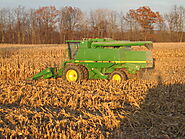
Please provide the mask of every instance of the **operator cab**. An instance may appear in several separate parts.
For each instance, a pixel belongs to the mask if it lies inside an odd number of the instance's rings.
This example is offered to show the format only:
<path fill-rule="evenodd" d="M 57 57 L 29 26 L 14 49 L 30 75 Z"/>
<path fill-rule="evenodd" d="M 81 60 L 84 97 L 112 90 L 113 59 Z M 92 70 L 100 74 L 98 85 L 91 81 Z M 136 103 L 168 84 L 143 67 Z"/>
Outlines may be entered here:
<path fill-rule="evenodd" d="M 79 46 L 80 48 L 80 42 L 82 41 L 66 41 L 68 45 L 68 53 L 69 51 L 68 55 L 69 53 L 69 58 L 72 59 L 74 59 L 77 53 Z"/>

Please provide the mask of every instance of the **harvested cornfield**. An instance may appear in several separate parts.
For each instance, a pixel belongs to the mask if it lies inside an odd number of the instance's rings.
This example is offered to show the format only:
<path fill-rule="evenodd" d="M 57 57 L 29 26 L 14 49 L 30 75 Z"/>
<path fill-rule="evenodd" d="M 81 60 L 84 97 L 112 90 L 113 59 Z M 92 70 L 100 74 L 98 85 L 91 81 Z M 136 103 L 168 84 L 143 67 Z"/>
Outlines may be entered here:
<path fill-rule="evenodd" d="M 147 75 L 142 79 L 133 79 L 120 83 L 104 80 L 91 80 L 71 83 L 58 79 L 52 79 L 33 81 L 26 81 L 26 78 L 30 77 L 39 72 L 47 67 L 59 67 L 61 63 L 67 59 L 67 53 L 65 45 L 15 45 L 4 45 L 0 46 L 0 138 L 9 138 L 13 137 L 22 138 L 108 138 L 185 138 L 185 61 L 185 43 L 164 43 L 162 44 L 154 44 L 154 48 L 153 53 L 156 60 L 156 68 L 154 72 Z"/>

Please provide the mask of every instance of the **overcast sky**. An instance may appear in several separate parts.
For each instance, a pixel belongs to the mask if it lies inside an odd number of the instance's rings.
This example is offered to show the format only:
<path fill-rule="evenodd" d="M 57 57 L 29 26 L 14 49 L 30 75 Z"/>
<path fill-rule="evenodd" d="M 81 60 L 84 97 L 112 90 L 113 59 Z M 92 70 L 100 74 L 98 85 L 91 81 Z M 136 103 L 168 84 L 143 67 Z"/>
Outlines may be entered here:
<path fill-rule="evenodd" d="M 101 8 L 105 9 L 109 9 L 117 11 L 121 11 L 126 12 L 130 10 L 128 9 L 135 9 L 140 7 L 141 6 L 147 6 L 151 7 L 152 10 L 162 12 L 160 13 L 165 13 L 169 11 L 173 6 L 174 5 L 181 6 L 185 7 L 185 0 L 0 0 L 0 8 L 15 8 L 19 6 L 23 6 L 27 8 L 38 8 L 44 6 L 56 6 L 57 8 L 61 8 L 65 6 L 71 6 L 80 8 L 83 12 L 88 11 L 95 9 Z"/>

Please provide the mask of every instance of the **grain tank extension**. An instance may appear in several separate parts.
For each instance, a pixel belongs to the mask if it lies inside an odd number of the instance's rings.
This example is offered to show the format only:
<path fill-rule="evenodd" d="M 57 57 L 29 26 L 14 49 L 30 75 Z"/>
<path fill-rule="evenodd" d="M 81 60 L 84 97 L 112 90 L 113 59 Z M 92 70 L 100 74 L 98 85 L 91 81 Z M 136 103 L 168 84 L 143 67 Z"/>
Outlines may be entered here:
<path fill-rule="evenodd" d="M 152 42 L 148 41 L 140 41 L 136 42 L 128 41 L 117 41 L 110 39 L 85 39 L 83 40 L 69 40 L 65 42 L 68 44 L 68 52 L 69 60 L 63 63 L 60 69 L 54 68 L 48 68 L 37 74 L 30 79 L 37 79 L 43 76 L 44 79 L 51 78 L 57 78 L 61 77 L 68 81 L 77 81 L 87 79 L 106 79 L 120 81 L 135 77 L 141 74 L 145 70 L 154 69 L 154 62 L 151 51 L 153 47 Z M 144 47 L 148 49 L 143 51 L 135 50 L 131 47 L 137 47 L 146 46 Z"/>

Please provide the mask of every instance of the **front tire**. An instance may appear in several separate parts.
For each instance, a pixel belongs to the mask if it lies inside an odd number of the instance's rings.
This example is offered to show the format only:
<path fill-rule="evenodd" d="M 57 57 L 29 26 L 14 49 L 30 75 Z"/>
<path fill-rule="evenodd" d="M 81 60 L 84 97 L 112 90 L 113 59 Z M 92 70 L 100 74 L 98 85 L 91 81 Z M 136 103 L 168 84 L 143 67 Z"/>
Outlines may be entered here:
<path fill-rule="evenodd" d="M 88 71 L 84 66 L 80 65 L 67 65 L 64 70 L 63 74 L 64 76 L 64 80 L 66 80 L 70 82 L 79 81 L 84 79 L 88 79 Z"/>

